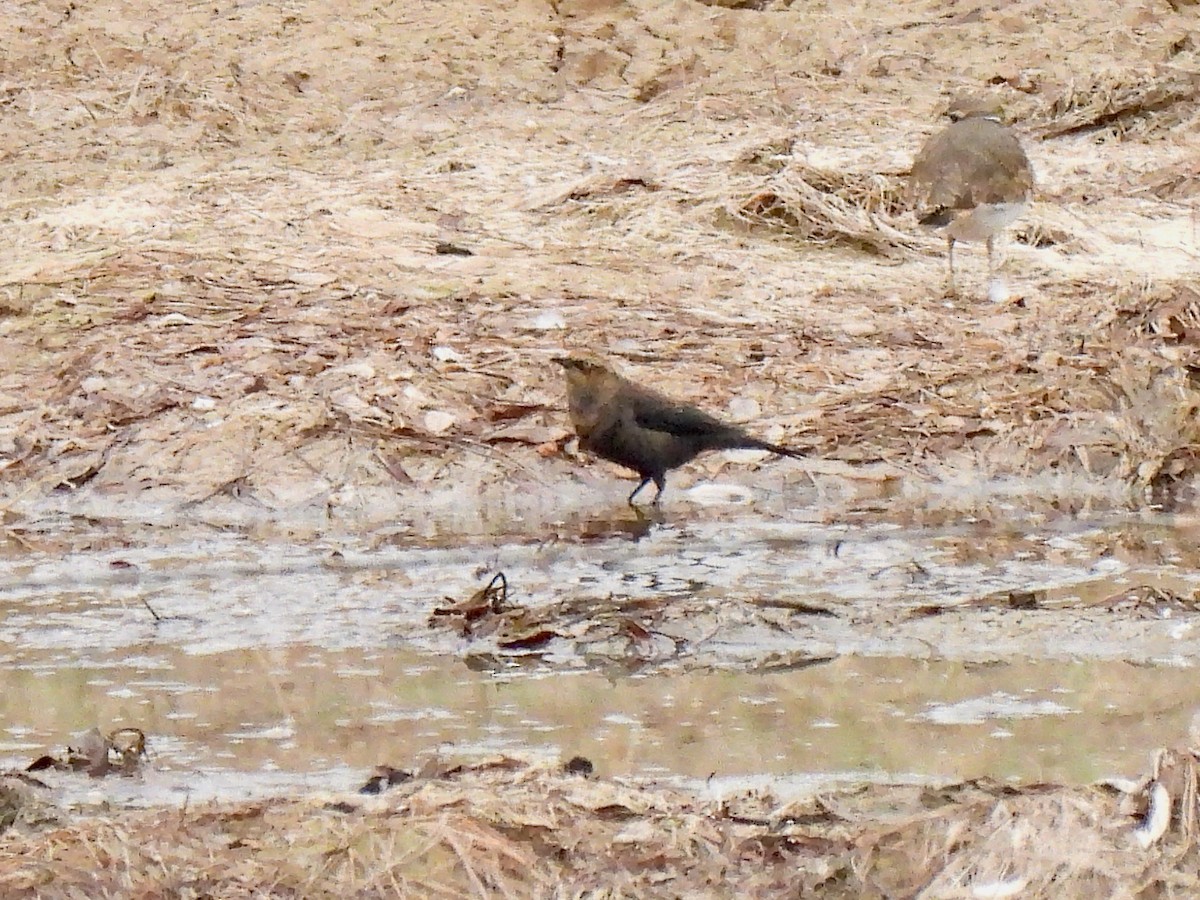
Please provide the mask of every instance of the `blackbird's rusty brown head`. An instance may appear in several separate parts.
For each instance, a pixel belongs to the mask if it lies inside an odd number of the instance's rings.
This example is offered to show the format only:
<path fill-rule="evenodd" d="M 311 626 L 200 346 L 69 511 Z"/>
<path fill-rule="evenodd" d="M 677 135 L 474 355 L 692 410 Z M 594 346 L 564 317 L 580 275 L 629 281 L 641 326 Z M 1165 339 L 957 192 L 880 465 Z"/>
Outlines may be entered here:
<path fill-rule="evenodd" d="M 620 413 L 620 404 L 614 405 L 614 398 L 620 394 L 624 380 L 607 364 L 598 358 L 584 354 L 574 354 L 568 357 L 557 357 L 553 360 L 564 369 L 567 385 L 568 405 L 572 422 L 581 437 L 585 437 L 604 420 Z"/>

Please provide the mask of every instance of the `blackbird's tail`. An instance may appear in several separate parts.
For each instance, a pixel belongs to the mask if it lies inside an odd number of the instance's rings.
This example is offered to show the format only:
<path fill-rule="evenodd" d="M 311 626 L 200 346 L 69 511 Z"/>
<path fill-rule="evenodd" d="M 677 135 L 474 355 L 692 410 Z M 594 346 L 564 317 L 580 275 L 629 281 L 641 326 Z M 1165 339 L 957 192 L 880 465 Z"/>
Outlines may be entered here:
<path fill-rule="evenodd" d="M 794 458 L 805 458 L 810 454 L 806 451 L 798 450 L 764 441 L 743 433 L 739 433 L 737 442 L 728 444 L 726 449 L 761 449 L 782 456 Z"/>
<path fill-rule="evenodd" d="M 763 449 L 769 451 L 778 455 L 798 459 L 807 457 L 809 455 L 807 452 L 778 445 L 759 441 L 754 446 L 759 449 Z"/>

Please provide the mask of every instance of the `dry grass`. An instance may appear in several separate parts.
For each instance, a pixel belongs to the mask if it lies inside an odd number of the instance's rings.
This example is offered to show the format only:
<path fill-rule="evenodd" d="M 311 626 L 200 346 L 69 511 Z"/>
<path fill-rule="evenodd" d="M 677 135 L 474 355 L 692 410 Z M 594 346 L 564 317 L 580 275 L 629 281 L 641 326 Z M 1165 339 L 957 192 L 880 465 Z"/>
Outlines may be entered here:
<path fill-rule="evenodd" d="M 852 248 L 884 255 L 890 255 L 915 243 L 911 237 L 897 227 L 904 208 L 904 181 L 878 173 L 853 173 L 846 171 L 824 170 L 793 160 L 780 175 L 743 202 L 735 213 L 742 221 L 779 229 L 790 238 L 817 245 L 840 243 Z"/>
<path fill-rule="evenodd" d="M 705 801 L 685 791 L 594 780 L 505 759 L 409 780 L 375 799 L 348 797 L 135 813 L 7 834 L 0 842 L 0 888 L 6 897 L 144 896 L 303 897 L 426 896 L 430 897 L 693 896 L 789 897 L 817 893 L 824 897 L 989 897 L 1058 898 L 1190 894 L 1200 882 L 1200 855 L 1197 850 L 1197 756 L 1187 749 L 1158 754 L 1153 772 L 1139 782 L 1114 787 L 1010 786 L 976 781 L 942 787 L 868 786 L 782 803 L 759 791 Z"/>
<path fill-rule="evenodd" d="M 1042 129 L 1043 136 L 1049 138 L 1090 130 L 1111 129 L 1125 135 L 1136 132 L 1169 134 L 1181 127 L 1193 126 L 1197 118 L 1196 93 L 1200 73 L 1152 67 L 1139 71 L 1102 72 L 1088 80 L 1070 84 L 1053 102 L 1043 115 L 1048 122 Z"/>

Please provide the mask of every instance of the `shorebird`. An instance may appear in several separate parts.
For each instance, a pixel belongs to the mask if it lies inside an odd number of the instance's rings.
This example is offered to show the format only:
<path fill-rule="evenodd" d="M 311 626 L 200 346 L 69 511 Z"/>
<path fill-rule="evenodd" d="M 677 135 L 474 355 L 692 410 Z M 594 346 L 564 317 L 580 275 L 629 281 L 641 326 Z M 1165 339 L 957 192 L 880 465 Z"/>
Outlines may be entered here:
<path fill-rule="evenodd" d="M 1032 168 L 1015 132 L 1000 122 L 996 103 L 972 98 L 955 101 L 946 112 L 953 122 L 929 139 L 915 159 L 911 169 L 910 192 L 920 224 L 940 230 L 947 238 L 950 294 L 954 293 L 954 242 L 987 240 L 989 289 L 992 284 L 995 236 L 1027 210 L 1033 186 Z"/>

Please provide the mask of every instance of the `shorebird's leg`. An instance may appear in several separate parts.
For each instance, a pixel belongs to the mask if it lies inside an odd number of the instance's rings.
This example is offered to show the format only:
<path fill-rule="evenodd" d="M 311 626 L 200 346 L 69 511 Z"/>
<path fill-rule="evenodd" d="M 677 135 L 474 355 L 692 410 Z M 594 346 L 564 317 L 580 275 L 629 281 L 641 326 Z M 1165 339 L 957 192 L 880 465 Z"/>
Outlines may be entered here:
<path fill-rule="evenodd" d="M 952 295 L 956 293 L 955 284 L 954 259 L 954 249 L 955 239 L 947 236 L 948 254 L 949 281 L 948 283 L 949 293 Z"/>

